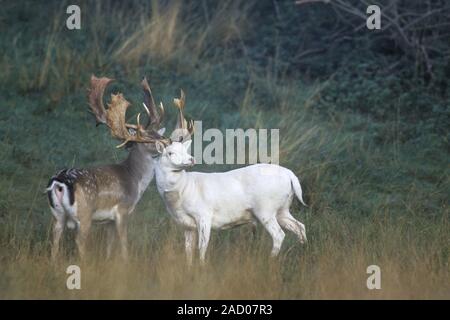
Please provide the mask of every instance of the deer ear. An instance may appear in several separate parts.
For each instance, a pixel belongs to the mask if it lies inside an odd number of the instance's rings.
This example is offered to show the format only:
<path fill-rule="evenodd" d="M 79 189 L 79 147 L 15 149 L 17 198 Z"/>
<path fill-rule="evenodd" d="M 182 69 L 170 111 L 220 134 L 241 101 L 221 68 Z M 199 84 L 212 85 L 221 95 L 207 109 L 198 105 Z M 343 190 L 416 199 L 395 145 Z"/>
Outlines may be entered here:
<path fill-rule="evenodd" d="M 186 140 L 188 141 L 183 142 L 183 145 L 186 150 L 188 150 L 192 142 L 192 140 L 188 139 L 190 140 Z"/>
<path fill-rule="evenodd" d="M 160 136 L 163 136 L 166 130 L 165 126 L 164 128 L 162 128 L 157 131 Z"/>
<path fill-rule="evenodd" d="M 163 143 L 159 141 L 156 141 L 155 144 L 156 149 L 158 153 L 163 154 L 164 150 L 165 152 L 165 147 Z"/>

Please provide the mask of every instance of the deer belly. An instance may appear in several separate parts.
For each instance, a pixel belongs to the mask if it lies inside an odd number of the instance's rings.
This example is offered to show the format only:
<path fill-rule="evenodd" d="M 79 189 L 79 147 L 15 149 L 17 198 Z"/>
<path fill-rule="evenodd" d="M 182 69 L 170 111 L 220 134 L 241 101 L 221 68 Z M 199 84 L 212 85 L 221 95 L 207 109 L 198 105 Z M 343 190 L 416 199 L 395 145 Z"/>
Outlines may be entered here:
<path fill-rule="evenodd" d="M 212 229 L 228 229 L 255 221 L 254 220 L 253 216 L 250 210 L 235 211 L 229 210 L 231 211 L 226 211 L 218 212 L 213 215 L 212 222 Z"/>
<path fill-rule="evenodd" d="M 114 221 L 115 219 L 115 210 L 98 210 L 94 212 L 93 216 L 93 220 L 97 223 L 107 222 Z"/>

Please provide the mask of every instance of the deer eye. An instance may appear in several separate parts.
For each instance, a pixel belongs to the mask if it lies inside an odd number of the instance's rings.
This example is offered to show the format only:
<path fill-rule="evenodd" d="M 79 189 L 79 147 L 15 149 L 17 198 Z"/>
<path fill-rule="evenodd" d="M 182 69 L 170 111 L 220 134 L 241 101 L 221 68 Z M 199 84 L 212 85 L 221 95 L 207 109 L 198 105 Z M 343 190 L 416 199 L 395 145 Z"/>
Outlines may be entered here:
<path fill-rule="evenodd" d="M 171 156 L 173 155 L 173 152 L 168 152 L 168 155 Z"/>

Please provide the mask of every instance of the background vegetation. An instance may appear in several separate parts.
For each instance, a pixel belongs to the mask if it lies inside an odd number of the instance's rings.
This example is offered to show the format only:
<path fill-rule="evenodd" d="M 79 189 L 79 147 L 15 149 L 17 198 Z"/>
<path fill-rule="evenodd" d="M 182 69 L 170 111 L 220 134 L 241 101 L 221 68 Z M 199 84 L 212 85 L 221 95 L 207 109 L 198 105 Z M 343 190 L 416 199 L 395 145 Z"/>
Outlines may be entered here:
<path fill-rule="evenodd" d="M 327 4 L 316 1 L 202 1 L 190 3 L 183 1 L 81 1 L 82 29 L 74 32 L 65 28 L 67 1 L 3 1 L 0 16 L 0 265 L 0 298 L 378 298 L 450 298 L 449 263 L 450 228 L 448 207 L 449 185 L 449 145 L 450 5 L 445 1 L 377 1 L 382 9 L 382 30 L 370 31 L 365 28 L 365 2 L 337 0 Z M 103 127 L 95 128 L 93 117 L 87 112 L 86 89 L 91 73 L 116 78 L 112 91 L 122 91 L 133 104 L 130 116 L 138 111 L 141 99 L 139 80 L 148 75 L 156 98 L 165 102 L 169 129 L 174 124 L 169 101 L 183 88 L 187 94 L 187 111 L 192 118 L 203 120 L 203 128 L 280 128 L 281 164 L 293 170 L 301 179 L 309 209 L 294 205 L 292 212 L 306 225 L 309 243 L 302 247 L 288 234 L 279 260 L 269 261 L 270 239 L 260 227 L 254 236 L 248 227 L 213 234 L 206 268 L 186 271 L 181 230 L 169 219 L 153 183 L 135 211 L 129 226 L 131 262 L 104 261 L 104 240 L 102 227 L 94 229 L 90 257 L 82 267 L 82 291 L 67 291 L 65 267 L 78 262 L 68 234 L 65 257 L 53 265 L 49 259 L 51 216 L 43 190 L 49 177 L 59 168 L 75 166 L 79 167 L 117 161 L 125 156 Z M 373 263 L 382 269 L 382 291 L 366 289 L 366 268 Z M 226 170 L 227 166 L 198 166 L 196 170 Z"/>

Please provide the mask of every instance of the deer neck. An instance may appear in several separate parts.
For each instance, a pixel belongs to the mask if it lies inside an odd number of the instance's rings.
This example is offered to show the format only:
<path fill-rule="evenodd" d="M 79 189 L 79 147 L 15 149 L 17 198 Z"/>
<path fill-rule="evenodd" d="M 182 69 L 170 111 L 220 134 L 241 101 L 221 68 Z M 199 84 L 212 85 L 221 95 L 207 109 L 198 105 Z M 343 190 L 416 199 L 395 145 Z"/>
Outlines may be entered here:
<path fill-rule="evenodd" d="M 173 169 L 162 166 L 160 162 L 160 158 L 155 159 L 155 172 L 158 191 L 162 194 L 166 193 L 164 192 L 181 191 L 186 184 L 186 176 L 187 174 L 185 170 L 181 170 L 175 171 Z"/>
<path fill-rule="evenodd" d="M 123 164 L 127 169 L 130 175 L 135 182 L 136 180 L 138 194 L 137 196 L 139 200 L 143 193 L 147 188 L 154 176 L 154 160 L 151 153 L 150 153 L 145 145 L 137 142 L 134 146 L 132 146 L 128 156 L 124 161 Z"/>

